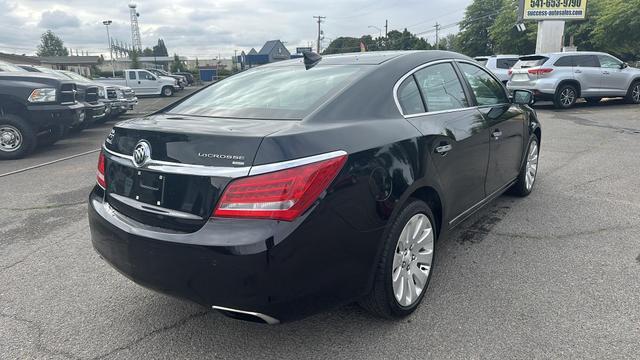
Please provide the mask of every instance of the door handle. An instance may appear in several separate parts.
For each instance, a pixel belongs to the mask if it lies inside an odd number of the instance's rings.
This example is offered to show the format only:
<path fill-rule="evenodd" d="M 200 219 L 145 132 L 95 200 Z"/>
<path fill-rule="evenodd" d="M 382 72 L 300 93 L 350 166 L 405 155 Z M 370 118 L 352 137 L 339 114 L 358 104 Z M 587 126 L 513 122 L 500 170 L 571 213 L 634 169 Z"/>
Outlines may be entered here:
<path fill-rule="evenodd" d="M 141 81 L 138 81 L 138 84 L 141 84 Z"/>
<path fill-rule="evenodd" d="M 583 72 L 580 70 L 575 70 L 575 73 L 579 73 L 578 74 Z"/>
<path fill-rule="evenodd" d="M 452 145 L 450 144 L 445 143 L 435 148 L 435 152 L 440 154 L 444 156 L 448 152 L 451 150 L 452 150 Z"/>
<path fill-rule="evenodd" d="M 498 129 L 496 129 L 492 134 L 492 138 L 493 136 L 494 140 L 498 140 L 502 135 L 502 132 Z"/>
<path fill-rule="evenodd" d="M 603 71 L 603 74 L 608 75 L 611 73 L 608 71 Z"/>

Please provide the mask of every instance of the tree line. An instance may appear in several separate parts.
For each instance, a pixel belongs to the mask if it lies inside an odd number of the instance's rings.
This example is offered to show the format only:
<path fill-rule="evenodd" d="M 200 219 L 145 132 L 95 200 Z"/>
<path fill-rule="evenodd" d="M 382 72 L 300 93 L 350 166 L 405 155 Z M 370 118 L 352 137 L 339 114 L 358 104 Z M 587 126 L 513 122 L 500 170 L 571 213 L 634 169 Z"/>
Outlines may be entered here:
<path fill-rule="evenodd" d="M 460 31 L 443 36 L 438 43 L 438 49 L 454 51 L 471 56 L 502 54 L 530 54 L 536 51 L 537 21 L 524 21 L 526 31 L 518 31 L 515 26 L 518 18 L 518 0 L 474 0 L 466 9 L 463 18 L 459 23 L 449 25 L 458 25 Z M 566 22 L 564 44 L 577 46 L 580 51 L 601 51 L 611 53 L 624 60 L 632 60 L 640 58 L 640 42 L 633 34 L 640 34 L 640 0 L 590 0 L 587 4 L 587 20 L 574 20 Z M 360 51 L 362 42 L 368 51 L 389 50 L 423 50 L 436 49 L 435 44 L 430 43 L 418 34 L 414 34 L 405 29 L 389 31 L 387 37 L 373 37 L 369 35 L 359 37 L 341 37 L 334 39 L 322 54 L 354 52 Z"/>

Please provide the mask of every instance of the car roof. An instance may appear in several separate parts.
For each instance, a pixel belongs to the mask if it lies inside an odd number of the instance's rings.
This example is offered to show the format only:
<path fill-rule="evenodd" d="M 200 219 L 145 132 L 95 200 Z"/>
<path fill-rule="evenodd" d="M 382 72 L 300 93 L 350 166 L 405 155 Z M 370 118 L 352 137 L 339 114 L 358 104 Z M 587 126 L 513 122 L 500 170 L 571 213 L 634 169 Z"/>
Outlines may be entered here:
<path fill-rule="evenodd" d="M 365 52 L 324 55 L 318 65 L 380 65 L 395 62 L 395 60 L 412 58 L 424 62 L 445 59 L 464 59 L 471 60 L 469 57 L 453 52 L 437 50 L 407 50 L 403 51 L 387 51 Z M 297 58 L 295 59 L 281 61 L 264 65 L 261 67 L 289 66 L 303 63 L 303 58 Z"/>
<path fill-rule="evenodd" d="M 554 56 L 559 56 L 580 55 L 611 55 L 603 52 L 585 51 L 569 51 L 567 52 L 558 52 L 544 53 L 540 53 L 525 55 L 520 56 L 520 57 L 541 56 L 549 57 Z"/>
<path fill-rule="evenodd" d="M 497 59 L 504 58 L 519 58 L 520 56 L 521 55 L 509 54 L 496 54 L 498 55 L 477 56 L 473 58 L 477 60 L 480 59 L 499 58 Z"/>

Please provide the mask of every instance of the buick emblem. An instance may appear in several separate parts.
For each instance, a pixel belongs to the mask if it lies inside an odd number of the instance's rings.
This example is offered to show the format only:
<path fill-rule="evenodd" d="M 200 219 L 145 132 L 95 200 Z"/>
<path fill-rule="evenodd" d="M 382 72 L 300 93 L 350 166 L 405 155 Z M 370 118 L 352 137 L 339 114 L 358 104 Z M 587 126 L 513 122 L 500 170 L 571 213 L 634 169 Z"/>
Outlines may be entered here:
<path fill-rule="evenodd" d="M 145 140 L 140 140 L 136 145 L 133 152 L 133 161 L 135 166 L 140 167 L 147 163 L 151 158 L 151 147 L 149 143 Z"/>

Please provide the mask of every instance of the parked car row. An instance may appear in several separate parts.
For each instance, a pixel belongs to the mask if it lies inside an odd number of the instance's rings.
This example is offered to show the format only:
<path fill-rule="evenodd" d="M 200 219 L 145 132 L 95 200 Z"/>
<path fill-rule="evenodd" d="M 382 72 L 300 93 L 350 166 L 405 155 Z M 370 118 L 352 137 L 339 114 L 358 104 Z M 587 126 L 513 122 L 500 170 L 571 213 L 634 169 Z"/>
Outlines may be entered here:
<path fill-rule="evenodd" d="M 14 65 L 0 61 L 0 159 L 17 159 L 28 155 L 38 146 L 53 144 L 70 131 L 79 131 L 95 123 L 104 122 L 134 108 L 137 103 L 136 93 L 127 87 L 108 85 L 97 82 L 68 71 L 60 71 L 32 65 Z"/>
<path fill-rule="evenodd" d="M 536 99 L 552 101 L 557 108 L 564 109 L 572 107 L 578 99 L 583 98 L 590 103 L 599 103 L 602 98 L 623 97 L 628 103 L 640 104 L 640 69 L 632 67 L 626 63 L 609 54 L 600 52 L 561 52 L 557 53 L 536 54 L 517 57 L 513 55 L 500 55 L 485 57 L 478 57 L 474 59 L 489 69 L 506 84 L 509 90 L 528 90 L 532 91 Z"/>
<path fill-rule="evenodd" d="M 127 69 L 118 74 L 122 76 L 111 78 L 100 78 L 97 80 L 105 84 L 130 87 L 139 95 L 157 95 L 169 97 L 178 91 L 182 90 L 187 85 L 187 81 L 185 77 L 180 75 L 171 75 L 167 76 L 163 75 L 161 70 Z"/>

